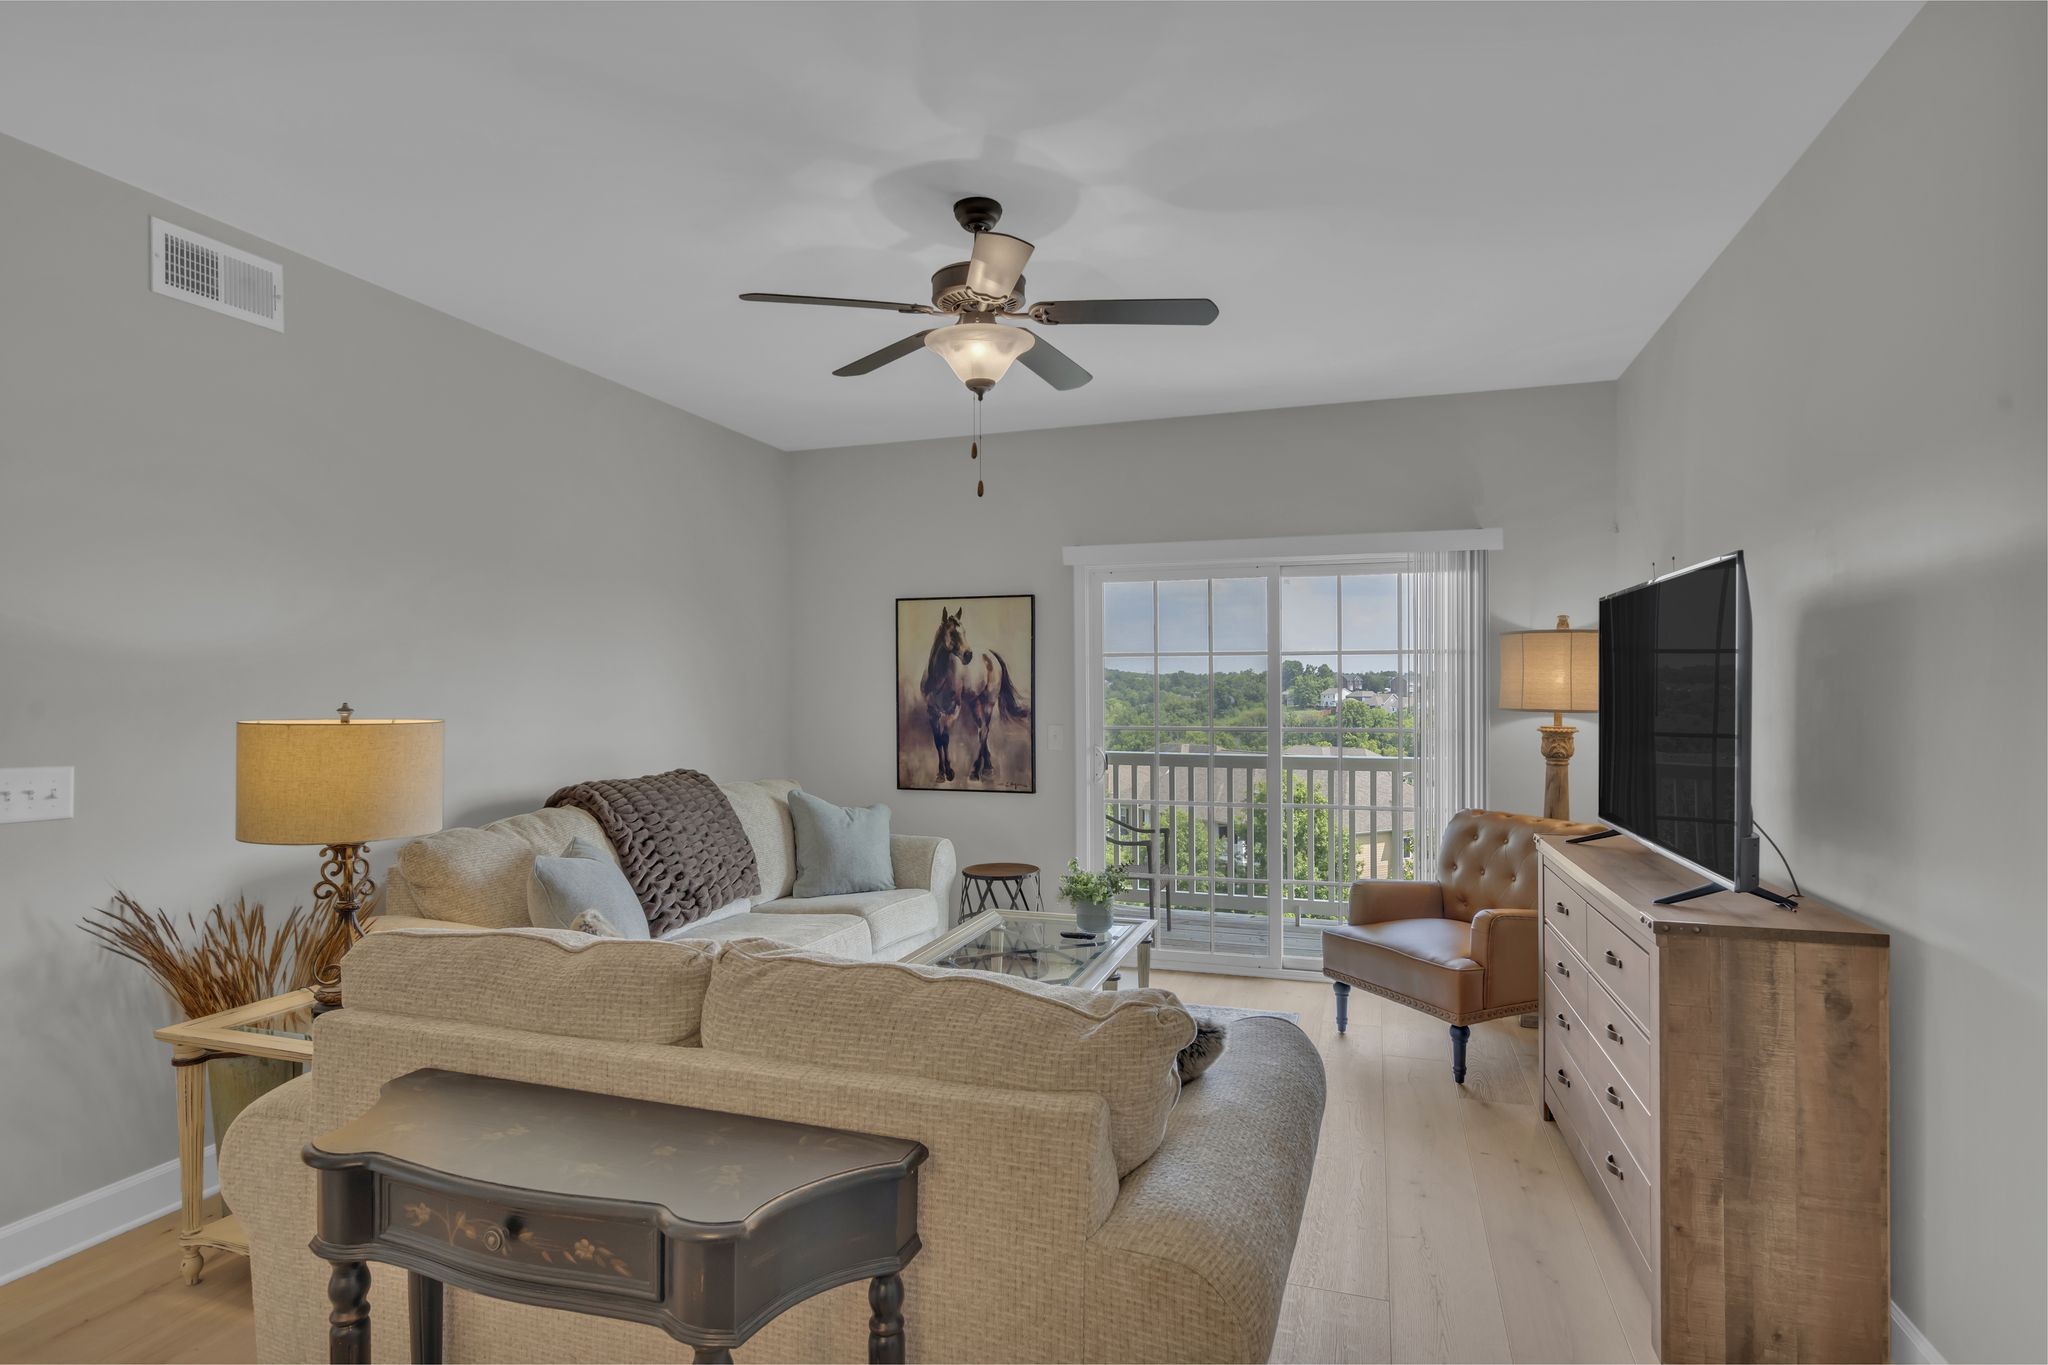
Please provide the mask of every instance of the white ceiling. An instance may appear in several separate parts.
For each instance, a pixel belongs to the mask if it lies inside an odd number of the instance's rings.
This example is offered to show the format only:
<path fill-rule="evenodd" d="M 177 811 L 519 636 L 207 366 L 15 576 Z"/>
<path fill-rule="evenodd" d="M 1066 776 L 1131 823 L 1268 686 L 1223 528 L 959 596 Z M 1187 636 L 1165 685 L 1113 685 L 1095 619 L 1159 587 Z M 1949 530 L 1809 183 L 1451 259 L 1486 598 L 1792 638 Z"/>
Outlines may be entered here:
<path fill-rule="evenodd" d="M 1085 389 L 1057 394 L 1019 368 L 988 398 L 988 428 L 1006 430 L 1616 377 L 1912 17 L 1911 3 L 212 5 L 0 5 L 0 130 L 774 445 L 801 448 L 960 434 L 969 401 L 938 357 L 918 353 L 863 379 L 828 372 L 922 325 L 898 314 L 739 303 L 745 289 L 926 301 L 930 271 L 966 254 L 949 203 L 973 192 L 1005 202 L 1004 228 L 1039 244 L 1027 273 L 1033 298 L 1210 295 L 1222 314 L 1209 329 L 1064 327 L 1051 338 L 1098 377 Z M 294 308 L 292 329 L 322 325 Z"/>

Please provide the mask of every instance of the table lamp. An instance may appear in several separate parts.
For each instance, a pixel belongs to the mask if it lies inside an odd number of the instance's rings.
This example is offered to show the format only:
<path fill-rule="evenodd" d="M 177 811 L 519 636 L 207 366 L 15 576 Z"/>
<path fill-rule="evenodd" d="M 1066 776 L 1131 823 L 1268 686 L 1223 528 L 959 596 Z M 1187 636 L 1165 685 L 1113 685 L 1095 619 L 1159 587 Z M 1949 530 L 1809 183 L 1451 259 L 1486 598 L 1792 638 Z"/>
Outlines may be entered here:
<path fill-rule="evenodd" d="M 361 936 L 358 912 L 376 891 L 363 846 L 372 841 L 421 835 L 442 829 L 443 726 L 440 720 L 358 719 L 346 703 L 333 719 L 237 721 L 236 758 L 236 839 L 244 843 L 320 846 L 325 859 L 314 896 Z"/>
<path fill-rule="evenodd" d="M 1598 630 L 1571 629 L 1566 615 L 1559 615 L 1555 629 L 1506 633 L 1501 637 L 1499 706 L 1504 710 L 1552 712 L 1552 724 L 1540 727 L 1540 750 L 1546 764 L 1544 816 L 1554 819 L 1569 819 L 1568 765 L 1573 754 L 1576 727 L 1564 725 L 1563 712 L 1598 709 Z"/>

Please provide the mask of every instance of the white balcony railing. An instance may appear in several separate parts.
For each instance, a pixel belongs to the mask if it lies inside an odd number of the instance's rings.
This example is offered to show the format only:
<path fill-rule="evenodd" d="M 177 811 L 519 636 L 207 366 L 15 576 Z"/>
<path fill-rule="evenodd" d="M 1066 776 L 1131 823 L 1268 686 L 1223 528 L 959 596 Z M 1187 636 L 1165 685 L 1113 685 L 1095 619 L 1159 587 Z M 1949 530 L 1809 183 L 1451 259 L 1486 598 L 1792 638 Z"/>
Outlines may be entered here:
<path fill-rule="evenodd" d="M 1269 755 L 1239 751 L 1109 752 L 1104 759 L 1103 815 L 1111 843 L 1104 853 L 1130 867 L 1135 883 L 1120 903 L 1147 907 L 1162 923 L 1161 948 L 1262 955 L 1267 952 L 1271 885 L 1278 879 L 1283 891 L 1285 956 L 1319 959 L 1321 922 L 1344 919 L 1352 880 L 1411 877 L 1415 804 L 1413 759 L 1335 748 L 1300 748 L 1280 754 L 1279 838 L 1270 837 Z"/>

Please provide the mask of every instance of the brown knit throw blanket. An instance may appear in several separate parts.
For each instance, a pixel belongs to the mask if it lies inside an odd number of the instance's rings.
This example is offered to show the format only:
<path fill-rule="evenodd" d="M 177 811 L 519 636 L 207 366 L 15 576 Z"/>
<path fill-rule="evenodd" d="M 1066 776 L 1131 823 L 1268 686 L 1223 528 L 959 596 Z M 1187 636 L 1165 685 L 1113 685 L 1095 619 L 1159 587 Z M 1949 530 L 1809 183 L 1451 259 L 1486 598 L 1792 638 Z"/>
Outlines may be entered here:
<path fill-rule="evenodd" d="M 679 769 L 640 778 L 582 782 L 559 790 L 546 801 L 548 807 L 576 807 L 595 818 L 618 855 L 623 870 L 646 913 L 651 934 L 657 936 L 740 898 L 758 894 L 762 886 L 753 849 L 728 799 L 711 778 L 701 772 Z"/>

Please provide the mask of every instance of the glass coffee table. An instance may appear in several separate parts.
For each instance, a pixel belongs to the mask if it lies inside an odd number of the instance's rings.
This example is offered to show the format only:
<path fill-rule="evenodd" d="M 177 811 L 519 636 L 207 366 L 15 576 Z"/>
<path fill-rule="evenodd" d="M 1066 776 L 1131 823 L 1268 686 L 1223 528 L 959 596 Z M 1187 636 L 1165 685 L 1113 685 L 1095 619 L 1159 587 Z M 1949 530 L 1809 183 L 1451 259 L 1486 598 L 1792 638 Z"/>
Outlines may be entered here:
<path fill-rule="evenodd" d="M 979 970 L 1058 985 L 1095 989 L 1108 983 L 1113 990 L 1122 969 L 1135 955 L 1138 986 L 1149 986 L 1151 948 L 1157 922 L 1150 919 L 1116 921 L 1099 934 L 1083 931 L 1074 915 L 1011 909 L 992 909 L 977 915 L 901 960 L 908 963 Z"/>

